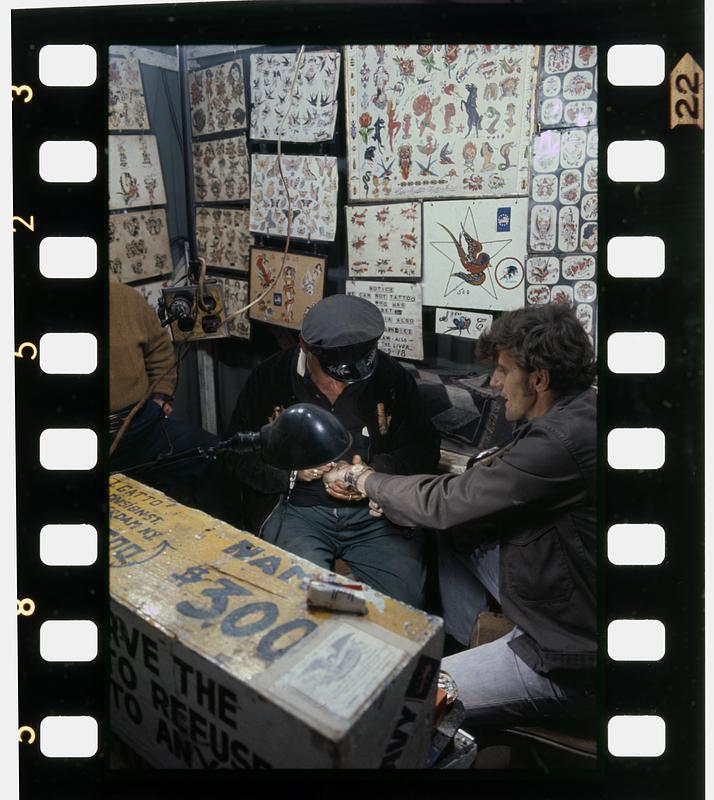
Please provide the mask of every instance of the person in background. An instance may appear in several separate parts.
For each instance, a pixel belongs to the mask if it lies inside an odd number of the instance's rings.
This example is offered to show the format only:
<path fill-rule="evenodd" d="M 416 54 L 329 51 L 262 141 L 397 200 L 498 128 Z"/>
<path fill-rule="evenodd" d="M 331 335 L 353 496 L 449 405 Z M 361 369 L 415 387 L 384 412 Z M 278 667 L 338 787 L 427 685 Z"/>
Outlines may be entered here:
<path fill-rule="evenodd" d="M 122 472 L 172 454 L 197 447 L 209 447 L 218 443 L 218 438 L 202 429 L 174 417 L 172 404 L 177 378 L 176 360 L 170 336 L 144 298 L 135 288 L 111 281 L 109 293 L 109 332 L 110 434 L 115 442 L 126 419 L 138 403 L 143 403 L 123 432 L 110 459 L 110 470 Z M 203 511 L 220 517 L 222 510 L 222 498 L 215 479 L 218 465 L 207 458 L 193 458 L 182 462 L 147 467 L 129 475 L 140 481 L 163 491 L 178 500 L 194 504 Z"/>
<path fill-rule="evenodd" d="M 505 723 L 553 716 L 578 717 L 594 713 L 593 679 L 596 662 L 596 392 L 592 386 L 596 372 L 593 347 L 569 304 L 547 304 L 504 313 L 479 340 L 481 357 L 496 363 L 491 382 L 504 398 L 506 419 L 518 423 L 511 440 L 458 475 L 404 477 L 382 473 L 376 465 L 344 465 L 323 475 L 326 486 L 348 487 L 369 497 L 372 513 L 402 525 L 416 525 L 448 532 L 439 536 L 439 576 L 446 631 L 460 643 L 467 646 L 476 617 L 487 608 L 487 591 L 498 601 L 514 629 L 497 640 L 444 658 L 441 666 L 453 676 L 470 720 L 474 723 Z"/>
<path fill-rule="evenodd" d="M 256 430 L 277 417 L 285 408 L 299 402 L 313 403 L 331 411 L 352 435 L 351 462 L 370 464 L 383 473 L 408 473 L 434 471 L 439 461 L 439 437 L 422 406 L 416 383 L 398 362 L 376 348 L 384 329 L 384 320 L 378 308 L 363 298 L 336 294 L 320 301 L 304 316 L 298 345 L 270 357 L 252 372 L 238 398 L 227 435 L 243 430 Z M 366 497 L 347 488 L 334 487 L 329 495 L 321 479 L 334 464 L 297 472 L 291 487 L 291 472 L 267 466 L 259 453 L 244 455 L 228 451 L 225 464 L 237 481 L 252 490 L 254 498 L 268 500 L 272 511 L 264 522 L 265 512 L 252 519 L 252 527 L 266 540 L 330 570 L 336 558 L 346 561 L 357 579 L 382 592 L 417 607 L 423 605 L 425 576 L 422 531 L 400 527 L 387 519 L 371 517 Z"/>

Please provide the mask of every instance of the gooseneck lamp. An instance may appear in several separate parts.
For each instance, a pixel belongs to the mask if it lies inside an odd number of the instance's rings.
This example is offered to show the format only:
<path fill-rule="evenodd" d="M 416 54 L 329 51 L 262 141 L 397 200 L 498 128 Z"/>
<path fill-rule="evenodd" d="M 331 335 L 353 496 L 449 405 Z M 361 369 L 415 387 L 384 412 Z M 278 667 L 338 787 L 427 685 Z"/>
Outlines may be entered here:
<path fill-rule="evenodd" d="M 239 432 L 211 447 L 197 447 L 118 471 L 126 475 L 142 470 L 152 469 L 194 458 L 214 458 L 219 451 L 232 450 L 242 453 L 260 451 L 266 463 L 278 469 L 293 470 L 309 469 L 338 460 L 347 453 L 352 444 L 352 437 L 339 420 L 326 410 L 313 404 L 301 403 L 286 408 L 274 422 L 264 425 L 259 432 Z"/>

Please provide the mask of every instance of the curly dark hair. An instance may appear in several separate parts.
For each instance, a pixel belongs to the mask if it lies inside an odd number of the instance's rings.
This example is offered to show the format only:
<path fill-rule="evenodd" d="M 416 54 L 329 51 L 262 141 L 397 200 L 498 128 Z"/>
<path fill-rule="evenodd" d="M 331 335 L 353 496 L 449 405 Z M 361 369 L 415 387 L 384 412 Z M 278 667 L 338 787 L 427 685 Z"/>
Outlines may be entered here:
<path fill-rule="evenodd" d="M 564 303 L 551 303 L 544 305 L 533 305 L 520 309 L 503 313 L 479 339 L 479 355 L 482 359 L 496 362 L 499 352 L 506 351 L 517 365 L 528 372 L 538 369 L 548 369 L 550 374 L 550 388 L 559 395 L 588 388 L 595 381 L 596 365 L 594 351 L 589 339 L 570 304 Z"/>

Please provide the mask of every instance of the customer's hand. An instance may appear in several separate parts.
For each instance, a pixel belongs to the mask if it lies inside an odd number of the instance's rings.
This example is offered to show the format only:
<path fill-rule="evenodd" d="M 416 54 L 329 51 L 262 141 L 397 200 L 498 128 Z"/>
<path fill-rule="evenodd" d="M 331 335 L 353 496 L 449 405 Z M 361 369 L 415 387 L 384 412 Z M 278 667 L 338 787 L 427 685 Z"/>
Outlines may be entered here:
<path fill-rule="evenodd" d="M 329 472 L 323 476 L 323 480 L 327 493 L 336 499 L 350 501 L 358 501 L 366 498 L 366 495 L 356 491 L 345 483 L 344 478 L 345 473 L 354 465 L 363 463 L 361 457 L 356 453 L 352 459 L 352 465 L 345 462 L 340 462 L 335 470 Z"/>
<path fill-rule="evenodd" d="M 326 490 L 328 494 L 337 499 L 351 501 L 358 501 L 366 498 L 366 496 L 356 491 L 351 487 L 347 485 L 344 481 L 338 480 L 325 485 Z"/>
<path fill-rule="evenodd" d="M 334 462 L 328 462 L 330 463 L 315 468 L 299 470 L 297 474 L 297 479 L 306 482 L 311 482 L 318 479 L 335 468 Z"/>
<path fill-rule="evenodd" d="M 173 411 L 172 404 L 168 401 L 162 398 L 154 397 L 153 400 L 161 409 L 165 416 L 169 416 Z"/>

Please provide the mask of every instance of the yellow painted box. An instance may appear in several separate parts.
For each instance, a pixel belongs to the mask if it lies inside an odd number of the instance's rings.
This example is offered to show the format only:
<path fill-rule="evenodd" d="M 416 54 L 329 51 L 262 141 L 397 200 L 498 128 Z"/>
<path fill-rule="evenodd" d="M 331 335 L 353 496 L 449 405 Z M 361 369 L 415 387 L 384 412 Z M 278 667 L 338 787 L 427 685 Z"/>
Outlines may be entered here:
<path fill-rule="evenodd" d="M 412 768 L 426 765 L 443 636 L 443 621 L 366 587 L 368 613 L 363 616 L 307 608 L 306 585 L 311 576 L 348 581 L 228 524 L 180 504 L 156 490 L 119 474 L 110 479 L 110 534 L 111 650 L 110 709 L 112 729 L 149 763 L 161 768 Z"/>

